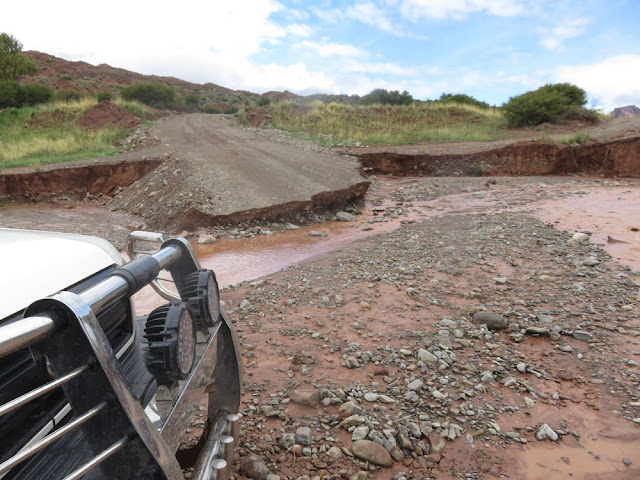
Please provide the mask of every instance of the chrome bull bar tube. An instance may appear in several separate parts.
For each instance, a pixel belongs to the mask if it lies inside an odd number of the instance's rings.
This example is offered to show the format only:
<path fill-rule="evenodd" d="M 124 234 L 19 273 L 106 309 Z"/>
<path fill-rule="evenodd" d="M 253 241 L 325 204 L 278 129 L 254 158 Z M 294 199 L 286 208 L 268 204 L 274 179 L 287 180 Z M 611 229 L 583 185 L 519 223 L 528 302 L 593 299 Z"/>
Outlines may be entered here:
<path fill-rule="evenodd" d="M 0 358 L 21 349 L 37 343 L 53 333 L 62 323 L 51 314 L 47 313 L 41 313 L 36 315 L 23 318 L 0 326 Z M 130 285 L 124 277 L 112 276 L 88 289 L 79 295 L 83 303 L 87 304 L 94 312 L 101 310 L 125 296 L 129 293 Z M 165 269 L 182 258 L 183 250 L 175 243 L 163 248 L 149 257 L 155 260 L 160 269 Z"/>

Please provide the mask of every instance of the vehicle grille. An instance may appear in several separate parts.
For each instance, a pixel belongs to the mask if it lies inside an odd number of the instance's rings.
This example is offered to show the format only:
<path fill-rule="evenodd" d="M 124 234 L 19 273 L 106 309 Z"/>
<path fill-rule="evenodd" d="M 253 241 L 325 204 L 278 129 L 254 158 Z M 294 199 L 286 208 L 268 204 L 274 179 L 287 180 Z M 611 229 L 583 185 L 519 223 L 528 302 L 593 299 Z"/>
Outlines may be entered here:
<path fill-rule="evenodd" d="M 0 463 L 13 455 L 44 428 L 54 430 L 58 426 L 54 418 L 62 409 L 66 403 L 63 392 L 57 389 L 34 400 L 5 415 L 0 417 Z M 29 349 L 23 349 L 0 359 L 0 405 L 20 396 L 48 382 L 51 378 L 44 359 L 34 360 Z M 132 309 L 128 298 L 115 303 L 99 313 L 97 317 L 114 351 L 120 350 L 128 341 L 132 334 Z M 69 288 L 73 293 L 78 293 L 106 278 L 112 269 L 108 269 L 95 276 Z M 20 318 L 22 313 L 15 316 Z"/>

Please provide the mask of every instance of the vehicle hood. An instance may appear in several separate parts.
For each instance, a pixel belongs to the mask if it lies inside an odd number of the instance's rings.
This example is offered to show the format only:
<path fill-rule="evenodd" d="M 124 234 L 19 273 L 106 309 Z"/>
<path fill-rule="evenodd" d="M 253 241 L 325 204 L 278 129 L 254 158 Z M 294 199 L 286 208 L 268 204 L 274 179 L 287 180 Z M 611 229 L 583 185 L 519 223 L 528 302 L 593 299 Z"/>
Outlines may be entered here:
<path fill-rule="evenodd" d="M 0 228 L 0 320 L 22 310 L 35 301 L 60 291 L 114 264 L 120 265 L 124 262 L 118 251 L 108 242 L 102 239 L 83 235 L 9 229 Z"/>

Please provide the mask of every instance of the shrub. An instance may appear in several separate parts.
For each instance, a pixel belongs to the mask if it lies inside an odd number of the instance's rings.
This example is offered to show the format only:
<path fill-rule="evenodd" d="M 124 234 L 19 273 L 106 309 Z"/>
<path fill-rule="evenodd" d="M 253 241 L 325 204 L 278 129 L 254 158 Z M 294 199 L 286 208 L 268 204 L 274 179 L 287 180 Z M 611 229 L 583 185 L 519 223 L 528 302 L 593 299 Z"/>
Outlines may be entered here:
<path fill-rule="evenodd" d="M 515 97 L 511 97 L 507 103 L 502 107 L 502 111 L 510 126 L 518 127 L 538 125 L 545 122 L 554 123 L 558 122 L 572 106 L 580 107 L 586 103 L 586 92 L 577 86 L 567 83 L 547 84 L 534 91 L 531 91 Z"/>
<path fill-rule="evenodd" d="M 581 145 L 585 143 L 590 137 L 591 136 L 587 133 L 583 132 L 577 132 L 571 137 L 562 140 L 563 143 L 572 144 L 577 144 Z"/>
<path fill-rule="evenodd" d="M 80 101 L 83 97 L 82 93 L 76 90 L 72 89 L 62 89 L 54 91 L 53 98 L 56 101 L 62 101 L 68 103 L 76 102 Z"/>
<path fill-rule="evenodd" d="M 113 97 L 111 93 L 106 92 L 102 92 L 97 95 L 97 100 L 98 102 L 111 101 Z"/>
<path fill-rule="evenodd" d="M 122 88 L 121 93 L 122 97 L 127 100 L 136 100 L 147 105 L 157 108 L 171 108 L 175 105 L 176 97 L 175 90 L 170 86 L 154 83 L 141 83 Z"/>
<path fill-rule="evenodd" d="M 264 97 L 260 97 L 257 102 L 257 105 L 261 107 L 264 106 L 269 105 L 271 102 L 271 98 L 263 96 Z"/>
<path fill-rule="evenodd" d="M 378 104 L 387 105 L 408 105 L 413 102 L 413 98 L 406 90 L 401 93 L 397 90 L 392 91 L 388 91 L 384 89 L 375 89 L 361 99 L 360 103 L 364 105 Z"/>
<path fill-rule="evenodd" d="M 18 105 L 18 92 L 20 88 L 19 84 L 14 81 L 10 81 L 0 80 L 0 108 L 15 107 Z"/>
<path fill-rule="evenodd" d="M 239 110 L 237 106 L 230 106 L 224 110 L 224 113 L 227 114 L 236 114 Z"/>
<path fill-rule="evenodd" d="M 200 98 L 198 94 L 193 92 L 186 95 L 184 100 L 187 105 L 193 106 L 197 106 L 200 102 Z"/>
<path fill-rule="evenodd" d="M 55 91 L 51 88 L 46 86 L 35 84 L 27 84 L 20 86 L 18 93 L 18 103 L 20 107 L 26 105 L 31 106 L 49 102 L 52 98 Z"/>
<path fill-rule="evenodd" d="M 464 94 L 458 94 L 442 93 L 439 99 L 440 102 L 445 103 L 455 103 L 472 105 L 479 108 L 486 109 L 490 108 L 489 104 L 483 101 L 478 100 L 471 96 Z"/>
<path fill-rule="evenodd" d="M 218 114 L 223 113 L 221 109 L 217 107 L 209 105 L 205 105 L 201 107 L 200 106 L 200 110 L 205 113 L 212 114 Z"/>

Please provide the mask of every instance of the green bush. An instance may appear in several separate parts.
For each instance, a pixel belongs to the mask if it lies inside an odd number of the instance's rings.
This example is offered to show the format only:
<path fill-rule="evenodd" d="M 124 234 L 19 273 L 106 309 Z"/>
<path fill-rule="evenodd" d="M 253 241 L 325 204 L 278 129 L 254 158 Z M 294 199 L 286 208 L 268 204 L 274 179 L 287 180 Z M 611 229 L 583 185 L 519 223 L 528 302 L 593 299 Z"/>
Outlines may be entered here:
<path fill-rule="evenodd" d="M 264 106 L 269 105 L 271 102 L 271 98 L 262 96 L 264 97 L 260 97 L 257 102 L 257 105 L 261 107 Z"/>
<path fill-rule="evenodd" d="M 187 105 L 193 106 L 197 106 L 200 102 L 200 96 L 196 93 L 193 93 L 193 92 L 186 95 L 184 100 Z"/>
<path fill-rule="evenodd" d="M 471 96 L 464 94 L 457 94 L 443 93 L 438 100 L 443 103 L 455 103 L 472 105 L 479 108 L 486 109 L 490 108 L 489 104 L 483 101 L 478 100 Z"/>
<path fill-rule="evenodd" d="M 83 94 L 77 90 L 71 89 L 62 89 L 54 91 L 53 98 L 56 101 L 63 101 L 67 103 L 78 102 L 83 98 Z"/>
<path fill-rule="evenodd" d="M 102 92 L 97 95 L 97 100 L 98 102 L 111 101 L 113 97 L 111 93 L 106 92 Z"/>
<path fill-rule="evenodd" d="M 20 87 L 18 83 L 14 81 L 0 80 L 0 108 L 14 107 L 18 106 L 18 94 Z"/>
<path fill-rule="evenodd" d="M 18 93 L 18 102 L 19 106 L 26 106 L 24 105 L 32 106 L 49 102 L 52 98 L 55 91 L 51 88 L 46 86 L 35 84 L 27 84 L 20 86 Z"/>
<path fill-rule="evenodd" d="M 200 110 L 205 113 L 212 114 L 219 114 L 223 112 L 220 108 L 209 105 L 205 105 L 201 107 L 200 106 Z"/>
<path fill-rule="evenodd" d="M 147 105 L 157 108 L 172 108 L 176 103 L 176 97 L 175 90 L 170 86 L 154 83 L 141 83 L 122 88 L 121 93 L 122 97 L 127 100 L 136 100 Z"/>
<path fill-rule="evenodd" d="M 559 122 L 572 106 L 580 107 L 586 103 L 586 92 L 577 86 L 568 83 L 548 84 L 536 90 L 511 98 L 502 108 L 503 113 L 510 127 L 532 126 L 547 122 L 554 123 Z"/>
<path fill-rule="evenodd" d="M 408 105 L 413 102 L 413 98 L 406 90 L 401 93 L 397 90 L 392 91 L 388 91 L 384 89 L 375 89 L 361 99 L 360 102 L 363 105 L 381 104 L 384 105 Z"/>
<path fill-rule="evenodd" d="M 239 110 L 237 106 L 228 106 L 224 111 L 225 114 L 234 114 L 238 112 Z"/>

